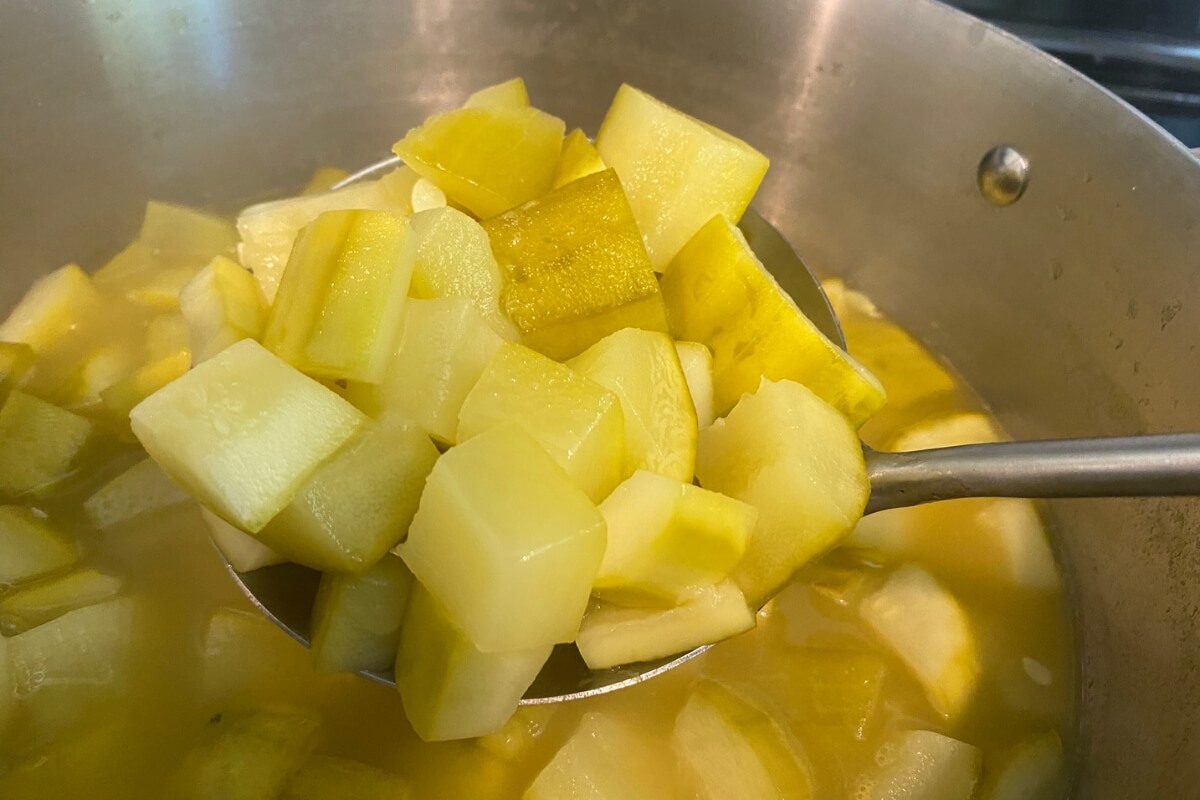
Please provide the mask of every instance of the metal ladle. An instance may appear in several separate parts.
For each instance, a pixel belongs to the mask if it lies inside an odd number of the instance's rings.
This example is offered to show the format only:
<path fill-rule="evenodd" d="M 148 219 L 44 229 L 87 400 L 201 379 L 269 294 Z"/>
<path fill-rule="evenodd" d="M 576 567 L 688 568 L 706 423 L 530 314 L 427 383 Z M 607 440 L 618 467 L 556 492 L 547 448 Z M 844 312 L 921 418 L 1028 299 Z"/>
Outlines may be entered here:
<path fill-rule="evenodd" d="M 882 452 L 863 446 L 872 489 L 866 513 L 948 499 L 971 497 L 1045 498 L 1200 495 L 1200 432 L 1157 435 L 976 444 L 902 453 Z M 521 704 L 544 704 L 593 696 L 635 685 L 689 661 L 708 649 L 708 645 L 674 657 L 597 671 L 589 670 L 573 645 L 559 645 L 526 694 Z M 751 208 L 738 224 L 756 254 L 815 325 L 844 349 L 846 340 L 820 283 L 773 226 Z M 228 568 L 245 594 L 268 617 L 299 642 L 309 646 L 311 613 L 320 573 L 294 564 L 283 564 L 243 574 Z M 369 167 L 343 180 L 336 188 L 383 173 L 400 163 L 395 157 Z M 367 671 L 362 676 L 394 687 L 391 672 Z"/>

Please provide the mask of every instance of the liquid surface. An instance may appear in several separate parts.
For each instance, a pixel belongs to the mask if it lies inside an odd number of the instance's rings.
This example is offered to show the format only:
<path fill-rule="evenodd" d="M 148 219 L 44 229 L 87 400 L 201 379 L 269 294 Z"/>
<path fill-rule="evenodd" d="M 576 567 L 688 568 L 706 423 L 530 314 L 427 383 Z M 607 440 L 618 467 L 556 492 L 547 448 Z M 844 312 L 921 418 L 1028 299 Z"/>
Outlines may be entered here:
<path fill-rule="evenodd" d="M 699 796 L 670 747 L 676 717 L 699 681 L 712 677 L 765 711 L 791 739 L 810 767 L 815 797 L 869 797 L 890 757 L 886 743 L 894 732 L 915 729 L 941 732 L 982 749 L 984 784 L 1012 747 L 1048 731 L 1069 734 L 1074 669 L 1062 594 L 1054 577 L 1013 564 L 995 529 L 1030 519 L 992 501 L 958 501 L 887 518 L 809 567 L 761 613 L 758 627 L 663 677 L 615 694 L 558 706 L 525 708 L 500 732 L 481 740 L 426 745 L 411 732 L 397 693 L 351 675 L 315 675 L 307 652 L 254 612 L 234 587 L 193 504 L 174 506 L 101 532 L 81 523 L 71 507 L 49 510 L 83 546 L 83 565 L 120 577 L 133 606 L 127 656 L 77 682 L 42 688 L 21 699 L 0 742 L 0 798 L 157 798 L 214 721 L 247 711 L 288 707 L 310 710 L 320 716 L 319 754 L 352 759 L 404 777 L 414 798 L 519 798 L 589 712 L 612 716 L 654 745 L 653 767 L 676 798 Z M 861 620 L 859 603 L 908 562 L 918 563 L 951 592 L 965 610 L 978 647 L 981 674 L 968 706 L 951 721 L 937 711 L 908 667 Z M 829 284 L 850 348 L 885 383 L 892 401 L 862 432 L 869 445 L 891 447 L 903 431 L 953 413 L 984 411 L 980 402 L 948 370 L 859 296 Z M 907 538 L 899 551 L 885 546 L 889 535 L 902 528 Z"/>

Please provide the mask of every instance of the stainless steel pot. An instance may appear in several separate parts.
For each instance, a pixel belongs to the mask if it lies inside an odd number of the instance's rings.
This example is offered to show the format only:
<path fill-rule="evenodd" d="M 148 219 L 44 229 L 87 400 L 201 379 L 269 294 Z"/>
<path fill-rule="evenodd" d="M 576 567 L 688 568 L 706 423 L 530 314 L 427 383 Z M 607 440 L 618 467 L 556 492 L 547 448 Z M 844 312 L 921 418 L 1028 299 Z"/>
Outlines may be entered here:
<path fill-rule="evenodd" d="M 746 137 L 774 162 L 758 206 L 820 270 L 843 274 L 955 364 L 1020 438 L 1199 429 L 1200 343 L 1200 170 L 1186 151 L 1129 108 L 1076 74 L 994 29 L 932 2 L 847 0 L 675 0 L 653 3 L 509 0 L 331 3 L 291 0 L 249 4 L 223 0 L 90 0 L 68 3 L 10 0 L 0 8 L 0 304 L 9 305 L 34 276 L 72 258 L 93 266 L 131 235 L 148 195 L 228 209 L 293 187 L 318 162 L 355 166 L 378 159 L 407 125 L 488 82 L 523 74 L 539 105 L 594 130 L 618 82 L 629 81 Z M 1090 798 L 1194 798 L 1200 779 L 1200 503 L 1185 500 L 1061 502 L 1051 509 L 1074 594 L 1082 656 L 1078 795 Z M 1013 206 L 993 206 L 977 190 L 977 165 L 997 144 L 1012 144 L 1029 162 L 1028 188 Z"/>

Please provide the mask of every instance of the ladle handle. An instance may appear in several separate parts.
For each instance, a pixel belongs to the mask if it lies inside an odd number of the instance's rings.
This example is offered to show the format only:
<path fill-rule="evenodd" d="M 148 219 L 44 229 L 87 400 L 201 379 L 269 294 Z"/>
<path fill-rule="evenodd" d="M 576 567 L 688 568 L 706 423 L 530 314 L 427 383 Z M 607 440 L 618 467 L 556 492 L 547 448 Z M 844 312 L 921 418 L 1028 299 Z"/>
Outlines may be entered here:
<path fill-rule="evenodd" d="M 872 492 L 865 513 L 941 500 L 968 497 L 1003 497 L 1044 498 L 1200 495 L 1200 432 L 1140 436 L 989 443 L 898 453 L 865 450 Z"/>

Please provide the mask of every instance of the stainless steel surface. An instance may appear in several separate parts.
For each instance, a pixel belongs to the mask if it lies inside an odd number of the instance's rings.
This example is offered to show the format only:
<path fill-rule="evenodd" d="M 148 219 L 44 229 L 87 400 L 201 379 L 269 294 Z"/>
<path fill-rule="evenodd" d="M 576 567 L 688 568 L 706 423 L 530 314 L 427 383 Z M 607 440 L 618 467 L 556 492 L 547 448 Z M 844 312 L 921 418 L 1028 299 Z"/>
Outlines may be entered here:
<path fill-rule="evenodd" d="M 865 450 L 872 491 L 865 513 L 955 498 L 978 497 L 1063 498 L 1200 496 L 1200 433 L 976 444 L 927 450 L 895 453 Z"/>
<path fill-rule="evenodd" d="M 367 164 L 427 112 L 459 102 L 478 86 L 522 73 L 536 102 L 593 132 L 619 81 L 634 83 L 757 144 L 773 161 L 757 205 L 821 273 L 842 275 L 954 364 L 1019 439 L 1200 429 L 1200 375 L 1195 348 L 1200 338 L 1200 173 L 1187 152 L 1115 98 L 1005 33 L 933 2 L 824 0 L 664 0 L 660 2 L 488 0 L 341 3 L 271 0 L 254 3 L 130 0 L 0 3 L 0 298 L 10 305 L 33 277 L 74 257 L 93 267 L 132 236 L 148 195 L 226 210 L 297 188 L 316 163 Z M 1200 503 L 1187 499 L 1051 502 L 1047 507 L 1073 596 L 1081 656 L 1079 732 L 1069 746 L 1079 767 L 1077 796 L 1104 800 L 1190 797 L 1200 783 L 1200 635 Z M 981 199 L 975 183 L 979 156 L 1000 141 L 1021 149 L 1037 172 L 1021 201 L 1001 210 Z"/>

